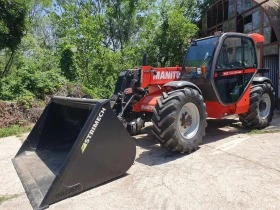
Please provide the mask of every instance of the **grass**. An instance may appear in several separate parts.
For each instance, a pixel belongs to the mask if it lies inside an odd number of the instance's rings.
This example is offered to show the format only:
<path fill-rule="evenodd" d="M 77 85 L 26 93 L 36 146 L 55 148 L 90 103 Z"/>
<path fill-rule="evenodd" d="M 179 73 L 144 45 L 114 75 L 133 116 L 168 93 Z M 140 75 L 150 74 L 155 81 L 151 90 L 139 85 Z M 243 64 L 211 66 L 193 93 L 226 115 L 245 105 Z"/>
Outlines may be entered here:
<path fill-rule="evenodd" d="M 15 195 L 0 196 L 0 204 L 1 204 L 6 201 L 11 199 L 16 198 L 20 195 L 16 194 L 13 194 Z"/>
<path fill-rule="evenodd" d="M 274 129 L 268 130 L 270 129 L 266 130 L 265 129 L 261 130 L 252 130 L 249 132 L 247 133 L 250 134 L 260 134 L 275 133 L 279 133 L 280 131 L 279 129 Z"/>
<path fill-rule="evenodd" d="M 16 135 L 23 134 L 21 133 L 29 132 L 32 128 L 34 126 L 30 125 L 26 126 L 13 125 L 8 127 L 2 128 L 0 130 L 0 138 L 5 137 Z"/>

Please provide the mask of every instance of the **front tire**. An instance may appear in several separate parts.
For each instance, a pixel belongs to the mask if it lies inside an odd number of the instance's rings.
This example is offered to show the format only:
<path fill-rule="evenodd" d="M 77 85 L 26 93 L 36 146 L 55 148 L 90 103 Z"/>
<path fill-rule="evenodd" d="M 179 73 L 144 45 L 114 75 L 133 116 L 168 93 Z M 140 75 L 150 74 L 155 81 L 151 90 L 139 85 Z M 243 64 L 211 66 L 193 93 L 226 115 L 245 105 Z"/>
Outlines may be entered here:
<path fill-rule="evenodd" d="M 202 139 L 205 134 L 205 129 L 207 125 L 206 118 L 207 118 L 206 107 L 202 96 L 197 90 L 190 88 L 186 88 L 168 93 L 163 93 L 158 101 L 154 111 L 152 119 L 153 125 L 152 131 L 154 135 L 161 145 L 169 150 L 182 153 L 189 153 L 196 150 L 201 143 L 202 145 Z"/>
<path fill-rule="evenodd" d="M 274 94 L 272 85 L 268 83 L 263 83 L 265 84 L 257 85 L 253 86 L 251 90 L 250 97 L 250 106 L 248 112 L 239 116 L 239 118 L 243 125 L 251 129 L 261 129 L 267 127 L 271 121 L 274 113 Z"/>

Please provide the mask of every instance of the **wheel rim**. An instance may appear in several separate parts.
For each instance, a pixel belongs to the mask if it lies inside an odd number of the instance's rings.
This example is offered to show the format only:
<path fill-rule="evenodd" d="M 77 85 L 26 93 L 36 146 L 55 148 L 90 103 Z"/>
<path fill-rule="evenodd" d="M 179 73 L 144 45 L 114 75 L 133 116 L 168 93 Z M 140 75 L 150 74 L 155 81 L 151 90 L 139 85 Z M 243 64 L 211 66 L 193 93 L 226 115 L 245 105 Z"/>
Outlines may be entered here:
<path fill-rule="evenodd" d="M 200 120 L 200 116 L 199 111 L 197 107 L 194 103 L 186 103 L 181 109 L 179 113 L 179 117 L 178 118 L 177 123 L 179 130 L 180 134 L 183 138 L 187 140 L 193 138 L 196 134 L 198 132 Z"/>
<path fill-rule="evenodd" d="M 271 101 L 270 96 L 266 93 L 264 93 L 261 97 L 259 105 L 259 113 L 261 118 L 263 119 L 267 118 L 270 112 L 271 106 Z"/>

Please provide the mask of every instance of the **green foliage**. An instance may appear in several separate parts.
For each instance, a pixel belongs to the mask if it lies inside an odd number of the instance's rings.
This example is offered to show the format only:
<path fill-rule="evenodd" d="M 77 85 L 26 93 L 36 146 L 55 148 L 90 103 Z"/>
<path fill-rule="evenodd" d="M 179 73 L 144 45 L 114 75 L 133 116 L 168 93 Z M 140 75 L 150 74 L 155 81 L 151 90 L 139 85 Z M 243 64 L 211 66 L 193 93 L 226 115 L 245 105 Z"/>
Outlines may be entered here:
<path fill-rule="evenodd" d="M 260 130 L 252 130 L 249 132 L 247 133 L 252 135 L 256 134 L 260 134 L 273 133 L 279 133 L 280 131 L 280 129 L 264 129 Z"/>
<path fill-rule="evenodd" d="M 49 0 L 0 0 L 0 4 L 8 5 L 6 13 L 0 14 L 0 39 L 5 38 L 1 33 L 7 31 L 6 22 L 21 17 L 19 38 L 23 36 L 24 29 L 26 34 L 21 39 L 13 38 L 16 47 L 10 47 L 11 51 L 0 51 L 0 70 L 5 69 L 4 77 L 0 81 L 0 99 L 7 100 L 18 100 L 26 106 L 31 106 L 27 101 L 37 98 L 44 99 L 45 95 L 50 95 L 69 82 L 82 84 L 83 91 L 97 98 L 107 98 L 111 96 L 119 72 L 124 69 L 137 67 L 141 65 L 142 55 L 147 52 L 149 65 L 158 66 L 180 65 L 183 59 L 184 51 L 188 46 L 187 40 L 191 37 L 195 37 L 198 29 L 192 22 L 197 21 L 201 1 L 187 0 L 150 0 L 117 0 L 94 1 L 88 0 L 59 0 L 55 1 Z M 20 7 L 19 13 L 15 14 L 14 7 Z M 7 19 L 7 13 L 12 14 L 13 18 Z M 15 48 L 15 53 L 12 53 Z"/>
<path fill-rule="evenodd" d="M 198 18 L 200 18 L 204 16 L 204 14 L 205 16 L 208 9 L 209 9 L 211 5 L 215 3 L 215 0 L 199 0 L 198 2 L 197 9 L 199 13 Z"/>
<path fill-rule="evenodd" d="M 176 1 L 171 4 L 168 0 L 163 2 L 155 13 L 160 15 L 156 18 L 159 24 L 155 24 L 154 16 L 147 21 L 152 26 L 150 27 L 148 26 L 149 31 L 147 36 L 144 31 L 144 38 L 148 37 L 149 42 L 147 47 L 146 47 L 149 59 L 149 64 L 156 65 L 160 64 L 160 66 L 168 66 L 181 65 L 185 51 L 188 46 L 188 39 L 192 37 L 196 37 L 198 29 L 197 26 L 191 23 L 190 19 L 185 18 L 184 13 L 184 7 L 180 4 L 183 2 Z"/>
<path fill-rule="evenodd" d="M 125 68 L 125 67 L 126 66 L 121 64 L 123 59 L 121 53 L 113 52 L 107 49 L 103 49 L 102 53 L 97 57 L 95 59 L 89 66 L 92 70 L 93 71 L 89 71 L 88 75 L 88 79 L 84 82 L 86 88 L 91 89 L 91 90 L 93 97 L 98 98 L 109 98 L 112 94 L 116 81 L 118 73 L 119 70 Z"/>
<path fill-rule="evenodd" d="M 33 69 L 29 69 L 23 68 L 8 77 L 5 78 L 0 81 L 0 98 L 3 100 L 12 100 L 20 98 L 24 96 L 33 96 L 37 98 L 44 99 L 44 96 L 54 93 L 57 89 L 61 87 L 66 82 L 65 78 L 61 76 L 57 70 L 51 70 L 43 72 L 41 71 L 36 71 Z"/>
<path fill-rule="evenodd" d="M 19 45 L 24 34 L 25 28 L 26 7 L 24 3 L 19 1 L 1 0 L 0 1 L 0 50 L 5 49 L 3 48 L 8 48 L 12 51 L 15 51 L 18 46 Z"/>
<path fill-rule="evenodd" d="M 32 126 L 27 126 L 11 125 L 13 126 L 2 128 L 0 128 L 0 138 L 5 137 L 16 135 L 28 132 L 32 129 Z M 3 198 L 0 197 L 0 203 L 5 201 L 5 198 L 1 197 Z"/>
<path fill-rule="evenodd" d="M 35 101 L 33 96 L 31 95 L 25 95 L 21 96 L 17 101 L 17 104 L 22 107 L 26 110 L 30 110 L 28 109 L 32 108 L 32 106 Z"/>
<path fill-rule="evenodd" d="M 69 81 L 75 81 L 78 77 L 78 73 L 76 65 L 75 55 L 73 49 L 73 47 L 71 46 L 66 45 L 66 46 L 63 50 L 61 54 L 60 63 L 60 67 L 63 74 Z"/>
<path fill-rule="evenodd" d="M 13 71 L 7 76 L 1 79 L 0 80 L 0 98 L 3 100 L 15 100 L 20 98 L 24 96 L 30 96 L 42 99 L 47 95 L 53 93 L 64 84 L 65 84 L 66 80 L 61 74 L 60 70 L 58 68 L 58 59 L 52 50 L 40 47 L 40 41 L 36 40 L 31 34 L 27 34 L 22 40 L 22 42 L 18 51 L 14 62 Z"/>

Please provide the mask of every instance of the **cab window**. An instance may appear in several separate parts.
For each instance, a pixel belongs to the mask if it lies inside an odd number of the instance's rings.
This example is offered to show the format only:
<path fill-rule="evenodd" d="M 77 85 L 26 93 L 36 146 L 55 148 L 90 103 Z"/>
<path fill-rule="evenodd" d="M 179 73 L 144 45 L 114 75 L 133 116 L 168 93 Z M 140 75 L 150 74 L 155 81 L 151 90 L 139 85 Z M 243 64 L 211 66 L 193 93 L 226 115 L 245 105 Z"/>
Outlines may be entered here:
<path fill-rule="evenodd" d="M 226 38 L 222 46 L 218 59 L 216 68 L 217 70 L 228 69 L 235 69 L 242 68 L 242 40 L 241 38 L 231 37 L 230 38 Z"/>
<path fill-rule="evenodd" d="M 256 55 L 254 45 L 251 39 L 244 37 L 227 37 L 224 41 L 220 50 L 217 60 L 215 68 L 214 80 L 217 91 L 223 103 L 227 104 L 234 103 L 238 101 L 242 95 L 246 87 L 250 81 L 255 71 L 249 69 L 256 69 L 257 64 L 256 59 Z"/>
<path fill-rule="evenodd" d="M 256 59 L 255 50 L 254 46 L 251 40 L 249 39 L 244 38 L 243 40 L 244 50 L 244 68 L 255 68 L 257 67 L 257 63 Z"/>

